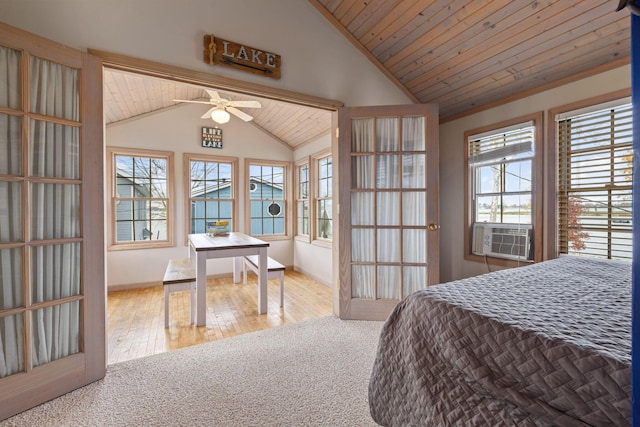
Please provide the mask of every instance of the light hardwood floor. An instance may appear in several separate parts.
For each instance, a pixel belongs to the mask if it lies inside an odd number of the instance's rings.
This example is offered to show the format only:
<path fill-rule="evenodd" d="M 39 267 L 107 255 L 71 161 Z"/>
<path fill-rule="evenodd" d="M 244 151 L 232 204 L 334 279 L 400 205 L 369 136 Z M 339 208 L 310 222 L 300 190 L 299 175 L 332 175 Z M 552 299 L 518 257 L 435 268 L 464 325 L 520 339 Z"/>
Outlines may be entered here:
<path fill-rule="evenodd" d="M 164 329 L 164 286 L 108 292 L 107 304 L 108 364 L 115 363 L 246 333 L 297 322 L 332 314 L 332 302 L 331 289 L 297 272 L 286 270 L 285 275 L 284 308 L 279 308 L 279 280 L 270 280 L 268 288 L 268 314 L 257 314 L 257 282 L 255 274 L 248 275 L 247 285 L 233 283 L 232 277 L 207 280 L 207 325 L 199 327 L 189 324 L 189 292 L 178 292 L 170 294 L 170 319 L 169 328 Z"/>

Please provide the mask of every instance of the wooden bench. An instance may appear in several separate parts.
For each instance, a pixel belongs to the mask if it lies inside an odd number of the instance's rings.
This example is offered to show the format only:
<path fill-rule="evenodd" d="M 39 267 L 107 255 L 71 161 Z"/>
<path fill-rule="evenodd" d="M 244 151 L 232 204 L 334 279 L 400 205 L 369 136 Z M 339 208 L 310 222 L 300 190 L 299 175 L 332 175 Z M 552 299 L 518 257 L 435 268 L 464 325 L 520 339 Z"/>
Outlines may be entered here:
<path fill-rule="evenodd" d="M 190 322 L 192 325 L 195 321 L 195 302 L 196 276 L 194 267 L 192 261 L 188 258 L 182 259 L 170 259 L 163 280 L 165 295 L 165 328 L 169 328 L 169 295 L 174 292 L 187 290 L 190 291 Z"/>
<path fill-rule="evenodd" d="M 284 277 L 285 266 L 267 256 L 267 267 L 268 273 L 267 278 L 268 280 L 278 278 L 280 281 L 280 307 L 283 307 Z M 259 274 L 258 266 L 259 262 L 259 259 L 258 255 L 249 255 L 244 257 L 243 264 L 243 283 L 247 284 L 247 267 L 249 267 L 254 273 Z"/>

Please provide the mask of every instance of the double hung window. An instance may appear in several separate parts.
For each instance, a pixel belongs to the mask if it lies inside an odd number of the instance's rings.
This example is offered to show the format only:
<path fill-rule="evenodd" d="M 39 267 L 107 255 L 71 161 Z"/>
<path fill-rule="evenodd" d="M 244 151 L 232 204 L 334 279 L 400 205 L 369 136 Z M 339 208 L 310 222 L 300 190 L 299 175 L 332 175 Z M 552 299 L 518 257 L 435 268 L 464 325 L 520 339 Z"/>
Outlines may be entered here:
<path fill-rule="evenodd" d="M 506 223 L 517 224 L 532 224 L 532 172 L 534 153 L 534 142 L 535 128 L 532 122 L 528 122 L 497 130 L 481 135 L 473 135 L 469 137 L 469 165 L 471 169 L 473 183 L 473 200 L 474 222 Z"/>
<path fill-rule="evenodd" d="M 296 235 L 309 239 L 310 231 L 309 191 L 310 177 L 309 162 L 305 160 L 296 165 L 296 200 L 297 220 Z"/>
<path fill-rule="evenodd" d="M 172 244 L 171 221 L 171 189 L 173 152 L 166 152 L 120 148 L 109 148 L 111 199 L 111 249 L 129 249 L 153 246 L 168 246 Z"/>
<path fill-rule="evenodd" d="M 631 259 L 632 236 L 632 106 L 627 99 L 557 115 L 558 161 L 558 220 L 558 252 L 564 254 L 625 259 Z"/>
<path fill-rule="evenodd" d="M 278 236 L 283 237 L 287 236 L 287 199 L 288 163 L 284 162 L 253 160 L 247 160 L 246 164 L 247 176 L 249 220 L 248 230 L 252 236 Z"/>
<path fill-rule="evenodd" d="M 332 240 L 332 156 L 327 156 L 316 159 L 317 181 L 316 204 L 316 238 L 320 240 Z"/>
<path fill-rule="evenodd" d="M 522 261 L 538 261 L 542 259 L 542 206 L 543 195 L 541 146 L 542 142 L 542 113 L 537 113 L 491 126 L 466 132 L 466 175 L 467 195 L 465 213 L 465 259 L 487 262 L 507 266 L 513 266 Z"/>
<path fill-rule="evenodd" d="M 296 204 L 297 227 L 296 234 L 298 240 L 309 242 L 323 246 L 330 246 L 333 235 L 332 229 L 333 225 L 333 164 L 330 150 L 324 150 L 296 163 Z"/>
<path fill-rule="evenodd" d="M 218 221 L 226 221 L 230 230 L 236 230 L 235 219 L 237 192 L 237 158 L 223 157 L 185 155 L 185 170 L 189 171 L 189 177 L 185 194 L 189 196 L 187 213 L 188 223 L 188 234 L 197 233 L 205 233 L 210 226 L 209 224 Z"/>

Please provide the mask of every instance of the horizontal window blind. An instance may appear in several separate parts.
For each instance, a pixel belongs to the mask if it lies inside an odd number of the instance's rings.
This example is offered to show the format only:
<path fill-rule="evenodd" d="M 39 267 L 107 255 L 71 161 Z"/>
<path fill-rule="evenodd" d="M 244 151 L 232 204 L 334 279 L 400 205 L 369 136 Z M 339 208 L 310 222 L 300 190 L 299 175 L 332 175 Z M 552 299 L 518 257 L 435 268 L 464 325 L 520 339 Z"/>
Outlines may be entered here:
<path fill-rule="evenodd" d="M 632 112 L 631 103 L 564 118 L 558 119 L 558 224 L 559 252 L 566 254 L 625 259 L 631 259 L 632 203 Z"/>
<path fill-rule="evenodd" d="M 469 165 L 476 166 L 495 162 L 517 157 L 529 157 L 525 154 L 533 155 L 534 137 L 535 128 L 531 123 L 527 123 L 514 127 L 497 130 L 493 132 L 480 135 L 473 135 L 469 137 Z"/>

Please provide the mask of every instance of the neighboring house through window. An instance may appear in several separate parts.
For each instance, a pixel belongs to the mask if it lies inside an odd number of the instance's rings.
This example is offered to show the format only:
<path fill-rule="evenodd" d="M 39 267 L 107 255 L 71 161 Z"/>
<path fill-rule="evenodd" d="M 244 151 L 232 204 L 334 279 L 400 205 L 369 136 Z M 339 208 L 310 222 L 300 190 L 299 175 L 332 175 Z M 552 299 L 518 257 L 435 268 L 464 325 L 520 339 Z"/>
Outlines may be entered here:
<path fill-rule="evenodd" d="M 226 157 L 185 154 L 185 170 L 189 172 L 189 178 L 186 182 L 187 186 L 185 194 L 189 196 L 187 214 L 188 225 L 187 234 L 200 233 L 206 233 L 211 223 L 218 221 L 227 221 L 230 230 L 236 230 L 236 222 L 237 178 L 237 158 Z"/>
<path fill-rule="evenodd" d="M 288 171 L 288 162 L 254 160 L 248 159 L 246 163 L 248 195 L 247 205 L 249 213 L 249 233 L 254 236 L 287 237 L 287 190 L 286 186 Z"/>
<path fill-rule="evenodd" d="M 629 98 L 562 113 L 556 115 L 558 152 L 557 231 L 558 238 L 557 251 L 562 254 L 608 258 L 631 259 L 632 253 L 632 107 Z"/>
<path fill-rule="evenodd" d="M 172 246 L 171 217 L 172 169 L 173 153 L 167 152 L 109 147 L 108 152 L 110 179 L 111 208 L 109 225 L 111 238 L 110 249 L 124 249 L 145 248 L 153 246 Z"/>

